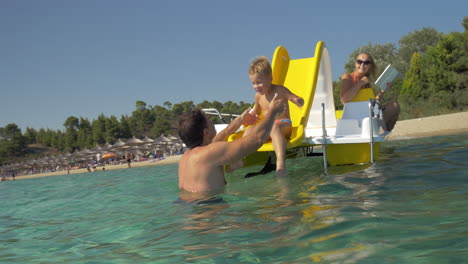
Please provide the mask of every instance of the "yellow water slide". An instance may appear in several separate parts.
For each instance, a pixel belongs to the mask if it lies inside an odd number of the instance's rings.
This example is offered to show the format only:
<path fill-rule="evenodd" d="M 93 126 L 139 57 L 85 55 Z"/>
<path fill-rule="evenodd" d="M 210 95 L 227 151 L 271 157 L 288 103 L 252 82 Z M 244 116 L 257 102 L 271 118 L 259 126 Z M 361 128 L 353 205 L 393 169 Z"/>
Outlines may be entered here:
<path fill-rule="evenodd" d="M 284 47 L 280 46 L 276 48 L 272 60 L 272 64 L 273 84 L 282 85 L 286 87 L 293 93 L 304 99 L 304 106 L 300 108 L 291 102 L 289 102 L 290 114 L 292 125 L 292 133 L 289 141 L 287 147 L 289 149 L 299 146 L 304 145 L 305 134 L 304 129 L 307 125 L 311 108 L 314 98 L 315 90 L 317 83 L 318 76 L 322 52 L 325 46 L 324 42 L 320 41 L 316 45 L 314 57 L 290 60 L 288 52 Z M 264 144 L 258 151 L 262 152 L 269 151 L 274 151 L 271 141 Z M 242 136 L 243 131 L 231 136 L 230 140 L 234 140 Z"/>

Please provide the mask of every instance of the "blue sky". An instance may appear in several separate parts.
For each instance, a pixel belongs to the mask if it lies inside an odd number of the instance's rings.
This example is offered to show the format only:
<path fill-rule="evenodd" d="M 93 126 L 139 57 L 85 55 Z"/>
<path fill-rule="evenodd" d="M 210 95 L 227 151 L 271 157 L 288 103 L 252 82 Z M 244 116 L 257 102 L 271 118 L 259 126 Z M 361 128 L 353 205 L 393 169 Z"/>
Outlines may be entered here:
<path fill-rule="evenodd" d="M 107 116 L 131 115 L 138 99 L 150 105 L 162 105 L 166 101 L 177 103 L 192 100 L 195 104 L 207 100 L 252 102 L 254 94 L 249 82 L 247 68 L 252 58 L 263 54 L 270 58 L 278 45 L 286 46 L 292 59 L 312 56 L 317 42 L 323 40 L 329 49 L 334 81 L 343 73 L 345 63 L 353 50 L 368 43 L 396 43 L 404 35 L 424 27 L 432 27 L 441 32 L 463 31 L 462 22 L 468 8 L 466 1 L 458 0 L 434 1 L 368 1 L 219 1 L 177 1 L 69 0 L 1 0 L 0 8 L 0 128 L 14 122 L 25 132 L 25 127 L 63 129 L 63 123 L 69 116 L 84 117 L 92 121 L 101 113 Z"/>

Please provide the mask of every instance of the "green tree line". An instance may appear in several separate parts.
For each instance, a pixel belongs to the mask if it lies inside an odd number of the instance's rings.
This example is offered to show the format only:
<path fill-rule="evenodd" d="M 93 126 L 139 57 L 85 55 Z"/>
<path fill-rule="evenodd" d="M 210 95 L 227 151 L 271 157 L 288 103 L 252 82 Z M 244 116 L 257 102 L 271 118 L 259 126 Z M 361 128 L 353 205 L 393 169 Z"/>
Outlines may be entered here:
<path fill-rule="evenodd" d="M 251 105 L 243 102 L 237 103 L 230 101 L 223 103 L 216 101 L 211 102 L 205 101 L 199 104 L 195 105 L 193 101 L 189 101 L 173 104 L 169 102 L 165 102 L 162 106 L 151 106 L 142 101 L 137 101 L 135 110 L 130 116 L 122 115 L 119 120 L 115 115 L 108 117 L 102 114 L 98 116 L 95 120 L 89 121 L 87 118 L 71 116 L 66 119 L 63 125 L 63 130 L 42 129 L 37 130 L 28 126 L 23 134 L 18 126 L 14 123 L 0 128 L 0 164 L 4 163 L 8 163 L 18 158 L 28 154 L 28 150 L 27 146 L 31 144 L 40 144 L 57 150 L 63 152 L 70 152 L 87 148 L 92 148 L 98 144 L 102 144 L 106 143 L 113 144 L 120 138 L 130 138 L 134 136 L 140 138 L 147 136 L 151 138 L 156 138 L 164 134 L 177 134 L 176 125 L 177 118 L 182 114 L 187 111 L 194 108 L 215 108 L 224 113 L 237 114 L 241 113 Z"/>
<path fill-rule="evenodd" d="M 466 110 L 468 103 L 468 93 L 467 89 L 468 81 L 468 16 L 463 19 L 464 32 L 453 32 L 444 34 L 432 28 L 422 28 L 402 37 L 397 45 L 392 43 L 378 44 L 370 43 L 358 48 L 351 53 L 347 62 L 344 66 L 345 72 L 353 72 L 355 57 L 361 52 L 368 52 L 374 57 L 378 70 L 377 77 L 388 64 L 392 64 L 401 74 L 385 97 L 399 101 L 402 109 L 400 120 L 462 111 Z M 38 143 L 62 151 L 73 151 L 77 149 L 91 148 L 98 144 L 107 143 L 111 144 L 120 138 L 142 137 L 146 136 L 155 138 L 163 134 L 176 134 L 175 123 L 178 116 L 194 107 L 207 108 L 215 108 L 224 113 L 239 114 L 251 105 L 243 102 L 235 103 L 230 101 L 223 103 L 216 101 L 211 102 L 205 101 L 197 105 L 190 101 L 174 104 L 166 102 L 161 106 L 151 106 L 142 101 L 137 101 L 135 111 L 130 115 L 122 115 L 119 120 L 116 116 L 107 117 L 102 114 L 90 122 L 87 118 L 71 116 L 64 121 L 64 130 L 39 129 L 27 128 L 23 134 L 16 124 L 9 124 L 4 127 L 0 127 L 0 164 L 11 161 L 28 153 L 26 145 Z M 333 82 L 335 102 L 337 109 L 341 109 L 342 105 L 339 98 L 340 79 Z"/>

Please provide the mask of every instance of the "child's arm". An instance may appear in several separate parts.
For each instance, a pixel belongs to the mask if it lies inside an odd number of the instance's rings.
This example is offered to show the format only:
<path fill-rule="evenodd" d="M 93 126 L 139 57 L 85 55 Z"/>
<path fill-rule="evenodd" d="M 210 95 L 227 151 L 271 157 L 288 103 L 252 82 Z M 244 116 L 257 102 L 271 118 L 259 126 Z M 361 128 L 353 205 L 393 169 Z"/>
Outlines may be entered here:
<path fill-rule="evenodd" d="M 301 97 L 294 94 L 288 89 L 285 87 L 284 87 L 286 92 L 287 98 L 290 101 L 297 105 L 298 107 L 302 107 L 304 104 L 304 99 Z"/>

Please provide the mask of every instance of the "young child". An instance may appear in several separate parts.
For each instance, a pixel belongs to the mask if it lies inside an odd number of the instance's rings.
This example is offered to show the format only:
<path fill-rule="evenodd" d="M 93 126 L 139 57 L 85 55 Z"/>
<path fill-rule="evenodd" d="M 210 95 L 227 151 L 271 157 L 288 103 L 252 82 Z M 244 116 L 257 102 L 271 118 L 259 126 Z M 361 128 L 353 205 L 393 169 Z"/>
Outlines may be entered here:
<path fill-rule="evenodd" d="M 301 108 L 304 103 L 304 99 L 289 91 L 285 86 L 272 84 L 272 69 L 268 60 L 265 56 L 261 56 L 254 59 L 251 64 L 248 73 L 249 71 L 250 80 L 255 91 L 256 91 L 254 108 L 249 113 L 254 116 L 250 119 L 254 121 L 256 117 L 261 117 L 262 109 L 267 109 L 270 102 L 276 94 L 276 96 L 285 101 L 289 100 Z M 289 106 L 286 102 L 284 111 L 278 114 L 270 135 L 277 159 L 276 164 L 276 172 L 277 176 L 283 176 L 287 175 L 285 160 L 285 154 L 288 140 L 291 134 L 292 122 L 290 118 Z M 244 133 L 244 135 L 248 135 L 252 127 L 248 127 Z"/>

